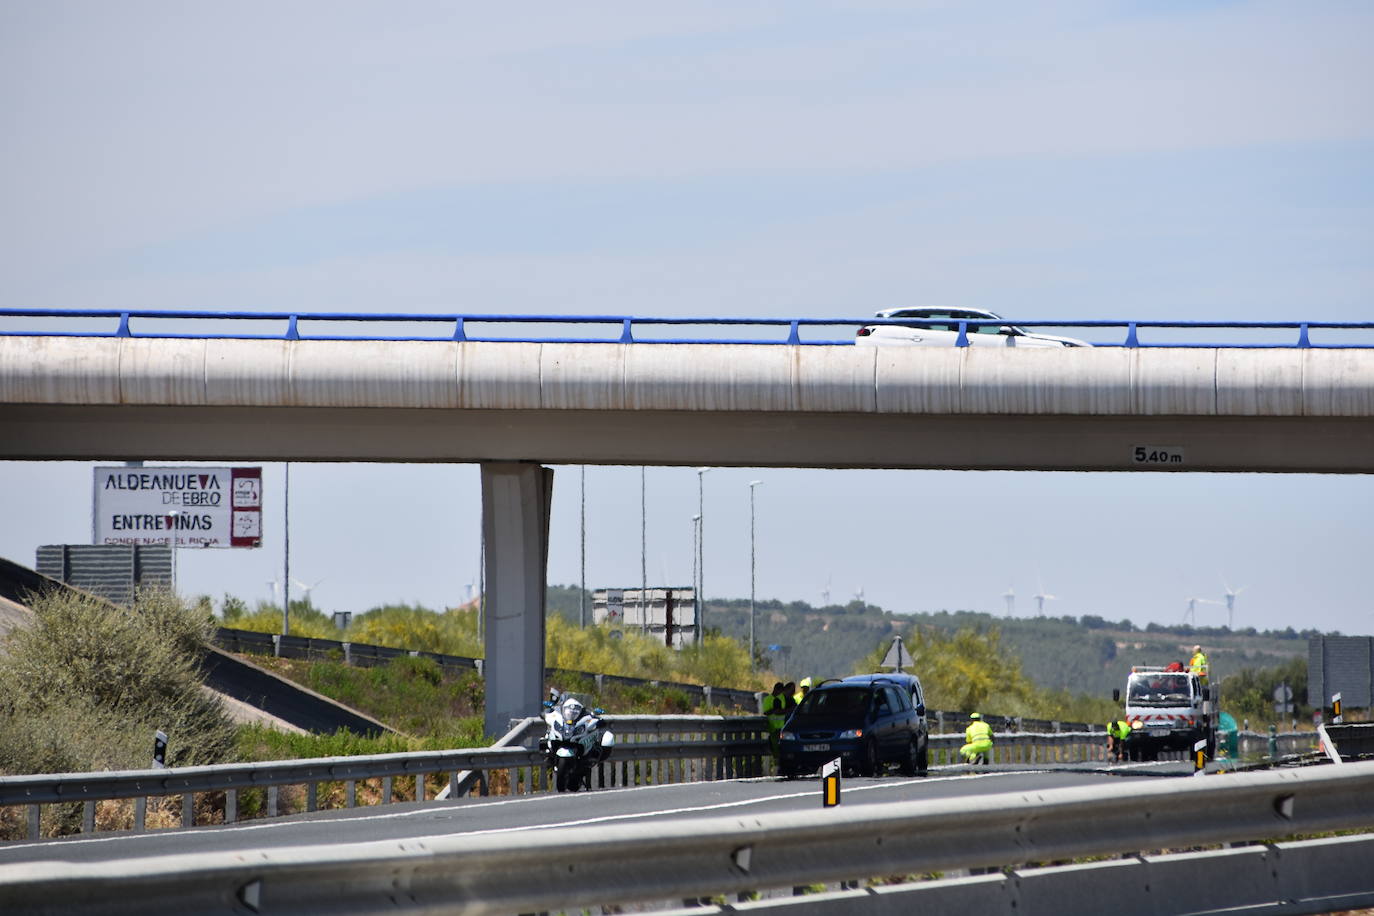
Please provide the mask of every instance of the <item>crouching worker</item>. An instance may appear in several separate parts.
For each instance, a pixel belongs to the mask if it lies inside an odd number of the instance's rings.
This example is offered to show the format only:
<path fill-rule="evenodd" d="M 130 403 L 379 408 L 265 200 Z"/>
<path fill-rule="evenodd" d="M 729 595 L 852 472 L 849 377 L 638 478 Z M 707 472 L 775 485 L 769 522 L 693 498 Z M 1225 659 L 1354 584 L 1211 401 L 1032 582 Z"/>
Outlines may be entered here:
<path fill-rule="evenodd" d="M 970 714 L 971 723 L 966 730 L 966 743 L 960 748 L 960 754 L 967 763 L 990 763 L 991 753 L 993 745 L 993 732 L 991 728 L 983 719 L 980 713 L 975 712 Z"/>
<path fill-rule="evenodd" d="M 1131 724 L 1124 720 L 1118 719 L 1107 724 L 1107 761 L 1122 761 L 1127 760 L 1126 743 L 1132 732 Z"/>

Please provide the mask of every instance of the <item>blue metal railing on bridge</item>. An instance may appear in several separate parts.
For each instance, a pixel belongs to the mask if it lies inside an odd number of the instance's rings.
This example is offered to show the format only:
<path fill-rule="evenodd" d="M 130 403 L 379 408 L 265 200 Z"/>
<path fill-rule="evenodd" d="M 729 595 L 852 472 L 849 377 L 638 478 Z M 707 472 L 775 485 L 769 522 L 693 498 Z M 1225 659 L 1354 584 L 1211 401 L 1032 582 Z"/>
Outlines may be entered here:
<path fill-rule="evenodd" d="M 682 317 L 595 315 L 448 314 L 233 311 L 130 309 L 39 309 L 5 308 L 0 309 L 0 336 L 128 337 L 133 338 L 358 341 L 465 341 L 488 342 L 805 345 L 825 346 L 852 345 L 855 339 L 824 339 L 802 335 L 806 331 L 886 325 L 923 326 L 913 319 Z M 1251 348 L 1374 348 L 1374 332 L 1356 336 L 1350 332 L 1373 332 L 1374 322 L 1265 321 L 1071 320 L 1062 319 L 1030 320 L 997 319 L 960 321 L 955 347 L 969 347 L 968 334 L 982 327 L 1012 324 L 1021 327 L 1068 329 L 1121 329 L 1121 340 L 1092 342 L 1098 347 Z M 1141 330 L 1193 333 L 1202 330 L 1242 331 L 1256 339 L 1232 341 L 1141 340 Z M 438 326 L 440 333 L 338 333 L 349 326 Z M 755 336 L 746 338 L 708 335 L 654 336 L 655 328 L 700 328 L 729 335 L 741 328 L 755 329 Z M 1337 340 L 1313 341 L 1312 331 L 1330 332 Z M 510 325 L 527 329 L 525 334 L 499 333 Z M 593 329 L 606 329 L 601 335 L 588 333 Z M 924 324 L 955 324 L 948 320 Z"/>

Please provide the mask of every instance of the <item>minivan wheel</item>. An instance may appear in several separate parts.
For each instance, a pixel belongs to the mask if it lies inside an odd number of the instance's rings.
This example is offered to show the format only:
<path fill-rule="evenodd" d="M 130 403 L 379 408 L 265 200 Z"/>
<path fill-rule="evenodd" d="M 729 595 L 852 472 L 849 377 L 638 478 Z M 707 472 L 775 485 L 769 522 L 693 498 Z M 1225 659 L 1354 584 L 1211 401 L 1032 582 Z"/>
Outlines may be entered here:
<path fill-rule="evenodd" d="M 918 740 L 912 739 L 909 743 L 908 753 L 905 759 L 900 763 L 899 772 L 904 776 L 916 776 L 920 771 L 920 750 Z"/>
<path fill-rule="evenodd" d="M 878 775 L 879 762 L 876 742 L 872 738 L 865 743 L 859 766 L 860 776 L 871 777 Z"/>

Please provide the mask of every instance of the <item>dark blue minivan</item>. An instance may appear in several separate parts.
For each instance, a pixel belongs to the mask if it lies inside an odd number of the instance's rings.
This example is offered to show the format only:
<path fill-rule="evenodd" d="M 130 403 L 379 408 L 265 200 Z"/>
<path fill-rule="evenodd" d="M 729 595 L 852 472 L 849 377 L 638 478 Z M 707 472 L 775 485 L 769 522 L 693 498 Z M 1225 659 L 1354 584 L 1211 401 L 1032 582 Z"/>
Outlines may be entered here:
<path fill-rule="evenodd" d="M 923 696 L 918 679 L 913 675 L 879 675 L 861 675 L 822 683 L 809 692 L 789 718 L 779 737 L 779 774 L 786 778 L 812 773 L 829 760 L 840 759 L 845 772 L 869 776 L 880 775 L 886 763 L 895 763 L 902 775 L 925 775 L 928 767 L 928 737 Z"/>

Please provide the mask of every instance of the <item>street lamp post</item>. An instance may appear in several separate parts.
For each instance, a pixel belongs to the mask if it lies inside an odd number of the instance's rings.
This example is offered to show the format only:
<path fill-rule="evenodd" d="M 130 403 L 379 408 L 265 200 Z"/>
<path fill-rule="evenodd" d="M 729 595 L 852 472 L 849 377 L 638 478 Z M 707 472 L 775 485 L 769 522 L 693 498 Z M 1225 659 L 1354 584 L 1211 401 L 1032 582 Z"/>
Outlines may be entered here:
<path fill-rule="evenodd" d="M 282 633 L 283 637 L 289 635 L 290 570 L 289 509 L 290 464 L 286 461 L 283 502 L 284 518 L 284 535 L 283 544 L 284 548 L 283 565 L 283 600 Z"/>
<path fill-rule="evenodd" d="M 645 466 L 641 466 L 641 579 L 640 602 L 641 626 L 642 632 L 647 634 L 650 630 L 647 618 L 647 523 L 646 470 Z"/>
<path fill-rule="evenodd" d="M 581 543 L 579 605 L 579 624 L 581 628 L 586 628 L 586 494 L 585 486 L 586 478 L 586 464 L 581 466 L 581 492 L 580 537 Z"/>
<path fill-rule="evenodd" d="M 704 474 L 709 471 L 710 467 L 697 467 L 696 471 L 698 475 L 699 489 L 698 530 L 698 548 L 697 564 L 699 577 L 697 594 L 698 608 L 698 616 L 696 638 L 699 643 L 703 638 L 705 622 L 704 617 L 705 604 L 704 589 Z"/>
<path fill-rule="evenodd" d="M 750 501 L 750 523 L 751 567 L 749 649 L 751 671 L 755 669 L 755 638 L 756 622 L 755 599 L 756 567 L 755 538 L 755 489 L 764 482 L 760 480 L 754 480 L 749 483 Z"/>
<path fill-rule="evenodd" d="M 693 631 L 694 641 L 700 641 L 700 597 L 698 589 L 698 563 L 700 515 L 692 515 L 693 531 L 693 567 L 692 574 L 693 596 Z"/>

